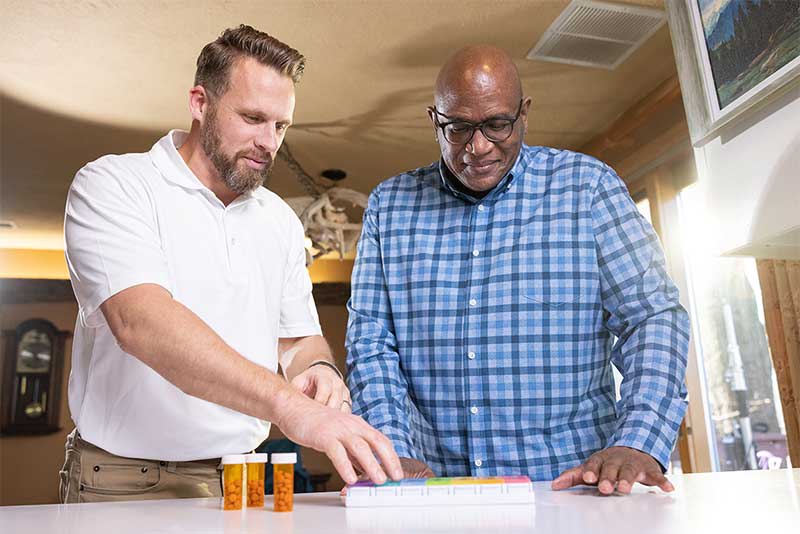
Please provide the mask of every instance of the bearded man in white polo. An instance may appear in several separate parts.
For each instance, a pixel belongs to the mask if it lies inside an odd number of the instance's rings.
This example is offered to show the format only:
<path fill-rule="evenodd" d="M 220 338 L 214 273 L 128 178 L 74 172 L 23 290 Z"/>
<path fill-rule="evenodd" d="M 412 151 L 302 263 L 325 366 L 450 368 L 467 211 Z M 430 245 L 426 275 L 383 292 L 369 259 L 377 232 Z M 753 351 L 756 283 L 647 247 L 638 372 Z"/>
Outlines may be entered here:
<path fill-rule="evenodd" d="M 190 132 L 170 131 L 148 153 L 105 156 L 79 170 L 68 194 L 65 223 L 66 254 L 79 311 L 73 347 L 68 403 L 77 428 L 67 439 L 65 464 L 60 476 L 62 502 L 217 496 L 220 492 L 217 468 L 221 455 L 251 451 L 265 439 L 273 422 L 294 442 L 326 453 L 346 483 L 356 482 L 355 464 L 377 482 L 403 475 L 390 441 L 350 412 L 350 396 L 320 330 L 306 267 L 302 224 L 285 202 L 262 186 L 291 122 L 294 109 L 294 87 L 304 71 L 305 59 L 298 51 L 264 33 L 244 25 L 227 31 L 201 51 L 189 100 L 192 122 Z M 279 361 L 289 381 L 276 374 Z"/>

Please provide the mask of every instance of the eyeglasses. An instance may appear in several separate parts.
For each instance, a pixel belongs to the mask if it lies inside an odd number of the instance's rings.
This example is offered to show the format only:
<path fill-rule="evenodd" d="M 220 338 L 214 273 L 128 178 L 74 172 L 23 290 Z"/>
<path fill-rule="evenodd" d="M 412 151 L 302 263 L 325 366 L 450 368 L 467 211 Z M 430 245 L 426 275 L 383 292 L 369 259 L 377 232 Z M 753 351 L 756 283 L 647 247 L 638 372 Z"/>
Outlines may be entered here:
<path fill-rule="evenodd" d="M 523 102 L 521 98 L 515 118 L 493 117 L 477 123 L 461 120 L 452 120 L 448 122 L 439 122 L 439 116 L 449 119 L 451 118 L 437 110 L 435 106 L 427 108 L 435 114 L 435 125 L 442 129 L 445 139 L 450 143 L 456 145 L 463 145 L 469 143 L 478 128 L 486 139 L 494 143 L 504 142 L 511 136 L 515 122 L 519 119 Z"/>

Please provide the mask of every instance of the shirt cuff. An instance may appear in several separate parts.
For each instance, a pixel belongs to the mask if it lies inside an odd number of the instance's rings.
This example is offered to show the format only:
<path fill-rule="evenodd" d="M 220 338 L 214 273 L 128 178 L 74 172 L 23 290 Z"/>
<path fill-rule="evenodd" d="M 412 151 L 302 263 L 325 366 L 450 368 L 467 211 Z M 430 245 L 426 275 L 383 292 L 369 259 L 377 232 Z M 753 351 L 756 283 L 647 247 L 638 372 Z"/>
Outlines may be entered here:
<path fill-rule="evenodd" d="M 307 323 L 305 324 L 296 324 L 285 326 L 281 326 L 279 329 L 279 338 L 297 338 L 318 335 L 322 335 L 321 327 L 317 324 Z"/>
<path fill-rule="evenodd" d="M 410 458 L 424 461 L 424 458 L 420 457 L 415 448 L 411 442 L 410 438 L 401 431 L 393 427 L 387 426 L 375 427 L 380 431 L 391 441 L 398 456 L 399 457 Z"/>
<path fill-rule="evenodd" d="M 625 424 L 618 428 L 609 441 L 607 447 L 622 446 L 634 449 L 649 455 L 655 459 L 660 465 L 662 472 L 666 472 L 677 434 L 677 428 L 674 433 L 670 431 L 665 432 L 658 427 L 664 423 L 652 421 L 656 416 L 644 416 L 633 420 L 629 417 Z M 674 434 L 671 438 L 668 434 Z"/>

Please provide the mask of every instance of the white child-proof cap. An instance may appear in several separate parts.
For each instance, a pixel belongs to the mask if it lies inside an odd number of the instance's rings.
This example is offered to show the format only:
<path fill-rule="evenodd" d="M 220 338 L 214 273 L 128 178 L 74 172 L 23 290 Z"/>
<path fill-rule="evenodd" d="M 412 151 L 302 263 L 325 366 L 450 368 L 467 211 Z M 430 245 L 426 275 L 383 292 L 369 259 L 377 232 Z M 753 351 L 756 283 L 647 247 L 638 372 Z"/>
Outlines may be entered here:
<path fill-rule="evenodd" d="M 236 455 L 224 455 L 221 460 L 223 465 L 227 465 L 244 464 L 245 462 L 245 455 L 238 454 Z"/>
<path fill-rule="evenodd" d="M 293 464 L 297 463 L 297 453 L 274 453 L 271 455 L 272 463 L 275 464 Z"/>
<path fill-rule="evenodd" d="M 266 453 L 253 453 L 245 456 L 246 460 L 246 463 L 250 464 L 251 463 L 267 463 L 269 455 Z"/>

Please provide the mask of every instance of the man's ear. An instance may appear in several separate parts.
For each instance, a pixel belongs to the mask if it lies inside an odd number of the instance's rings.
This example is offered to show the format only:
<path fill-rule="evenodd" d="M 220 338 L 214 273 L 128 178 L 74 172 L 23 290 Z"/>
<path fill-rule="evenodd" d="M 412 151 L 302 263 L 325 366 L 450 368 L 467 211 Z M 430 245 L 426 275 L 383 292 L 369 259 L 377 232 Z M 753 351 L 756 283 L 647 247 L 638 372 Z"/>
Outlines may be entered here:
<path fill-rule="evenodd" d="M 437 126 L 435 113 L 433 107 L 430 106 L 426 109 L 434 131 L 434 139 L 439 143 L 438 135 L 439 131 L 439 127 Z"/>
<path fill-rule="evenodd" d="M 201 85 L 197 85 L 190 89 L 189 94 L 189 109 L 193 120 L 200 120 L 203 118 L 209 103 L 208 94 L 205 88 Z"/>
<path fill-rule="evenodd" d="M 530 107 L 532 101 L 530 97 L 526 97 L 523 102 L 520 113 L 520 118 L 522 119 L 523 129 L 523 135 L 527 134 L 528 126 L 528 116 Z"/>

